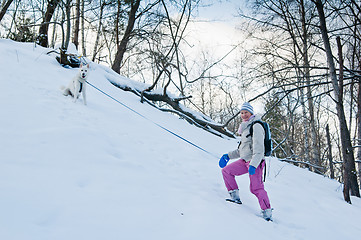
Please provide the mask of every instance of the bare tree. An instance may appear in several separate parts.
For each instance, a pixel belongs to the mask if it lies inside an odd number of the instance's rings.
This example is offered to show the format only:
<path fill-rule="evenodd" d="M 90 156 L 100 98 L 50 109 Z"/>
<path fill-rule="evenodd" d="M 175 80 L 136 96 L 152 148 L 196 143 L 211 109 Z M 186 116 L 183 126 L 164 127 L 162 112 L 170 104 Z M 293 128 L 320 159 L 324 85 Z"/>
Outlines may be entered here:
<path fill-rule="evenodd" d="M 335 101 L 337 111 L 337 115 L 339 120 L 341 140 L 343 160 L 344 162 L 344 198 L 346 202 L 351 203 L 350 195 L 350 191 L 352 191 L 354 195 L 360 197 L 355 167 L 355 163 L 352 146 L 351 142 L 349 128 L 348 130 L 342 99 L 342 92 L 341 92 L 336 73 L 336 69 L 333 58 L 330 42 L 328 35 L 326 24 L 326 20 L 323 7 L 323 4 L 321 0 L 315 0 L 314 2 L 317 8 L 319 16 L 320 22 L 320 28 L 325 49 L 327 58 L 328 65 L 330 72 L 330 77 L 332 82 L 333 90 L 335 97 L 334 101 Z"/>
<path fill-rule="evenodd" d="M 310 66 L 308 49 L 309 47 L 309 33 L 307 29 L 308 28 L 306 20 L 306 12 L 304 0 L 300 0 L 299 6 L 301 14 L 302 36 L 302 43 L 303 49 L 302 56 L 304 67 L 304 77 L 306 81 L 307 88 L 307 99 L 310 119 L 309 123 L 310 125 L 312 145 L 311 149 L 312 153 L 313 163 L 320 165 L 320 154 L 319 139 L 318 134 L 316 128 L 317 128 L 315 119 L 314 106 L 312 92 L 311 87 Z"/>
<path fill-rule="evenodd" d="M 68 48 L 70 42 L 71 34 L 71 6 L 72 0 L 65 0 L 65 2 L 63 2 L 65 10 L 66 31 L 65 40 L 65 45 L 62 47 L 65 47 L 65 49 L 69 49 Z"/>
<path fill-rule="evenodd" d="M 100 0 L 100 9 L 99 18 L 98 29 L 96 33 L 96 41 L 95 39 L 93 54 L 92 61 L 95 61 L 96 56 L 98 52 L 98 48 L 99 40 L 102 30 L 102 24 L 104 8 L 107 4 L 105 0 Z"/>
<path fill-rule="evenodd" d="M 357 149 L 357 155 L 358 165 L 359 173 L 358 171 L 359 179 L 361 179 L 361 81 L 359 80 L 360 81 L 358 84 L 357 104 L 357 116 L 356 114 L 357 122 L 357 142 L 359 147 Z"/>
<path fill-rule="evenodd" d="M 328 158 L 330 169 L 330 178 L 333 179 L 335 178 L 334 173 L 333 163 L 332 150 L 331 138 L 330 137 L 329 125 L 327 123 L 326 128 L 326 133 L 328 148 Z"/>
<path fill-rule="evenodd" d="M 75 17 L 75 22 L 73 32 L 73 42 L 77 49 L 78 49 L 79 41 L 80 22 L 80 15 L 81 10 L 80 5 L 80 0 L 76 0 L 75 9 L 76 16 Z M 84 0 L 83 1 L 84 3 Z"/>
<path fill-rule="evenodd" d="M 39 32 L 37 42 L 38 40 L 38 44 L 44 47 L 48 47 L 48 33 L 49 25 L 54 13 L 57 6 L 58 6 L 59 0 L 49 0 L 48 3 L 46 11 L 43 17 L 43 22 L 42 22 L 40 27 L 39 28 Z"/>
<path fill-rule="evenodd" d="M 13 1 L 14 0 L 7 0 L 3 7 L 2 8 L 0 12 L 0 23 L 5 14 L 7 10 L 10 6 Z"/>
<path fill-rule="evenodd" d="M 138 10 L 140 4 L 140 0 L 133 0 L 131 1 L 130 2 L 130 8 L 127 26 L 122 39 L 117 47 L 117 52 L 113 63 L 112 68 L 115 72 L 120 73 L 120 69 L 121 63 L 123 59 L 124 53 L 125 53 L 127 49 L 127 45 L 131 37 L 131 34 L 133 30 L 135 24 L 136 18 L 136 14 Z"/>
<path fill-rule="evenodd" d="M 85 9 L 85 0 L 82 0 L 81 5 L 81 33 L 82 51 L 82 55 L 85 56 L 86 56 L 86 51 L 85 34 L 85 15 L 84 17 Z"/>

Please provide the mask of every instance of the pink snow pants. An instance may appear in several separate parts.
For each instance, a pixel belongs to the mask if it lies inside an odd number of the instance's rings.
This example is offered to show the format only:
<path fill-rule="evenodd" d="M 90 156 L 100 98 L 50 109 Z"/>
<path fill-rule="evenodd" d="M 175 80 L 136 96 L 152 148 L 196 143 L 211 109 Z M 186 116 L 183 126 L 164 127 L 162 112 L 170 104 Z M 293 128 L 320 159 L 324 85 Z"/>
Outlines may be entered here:
<path fill-rule="evenodd" d="M 258 199 L 260 206 L 262 210 L 268 209 L 271 207 L 267 192 L 265 191 L 264 186 L 262 179 L 262 174 L 265 163 L 263 160 L 262 163 L 257 167 L 254 175 L 249 175 L 250 181 L 250 190 Z M 238 189 L 238 186 L 234 177 L 248 173 L 249 163 L 250 162 L 246 162 L 242 159 L 232 163 L 228 165 L 222 169 L 223 178 L 228 191 Z"/>

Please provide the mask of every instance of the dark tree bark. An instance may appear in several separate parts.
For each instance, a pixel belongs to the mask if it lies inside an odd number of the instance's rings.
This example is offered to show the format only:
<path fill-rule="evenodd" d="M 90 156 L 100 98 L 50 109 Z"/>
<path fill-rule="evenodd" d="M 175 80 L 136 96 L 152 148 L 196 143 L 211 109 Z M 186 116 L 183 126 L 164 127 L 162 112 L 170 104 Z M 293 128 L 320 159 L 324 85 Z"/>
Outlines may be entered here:
<path fill-rule="evenodd" d="M 10 6 L 13 1 L 14 0 L 8 0 L 5 4 L 3 8 L 1 9 L 0 14 L 0 23 L 5 14 L 7 10 Z"/>
<path fill-rule="evenodd" d="M 328 149 L 328 156 L 330 172 L 330 178 L 333 179 L 334 179 L 334 170 L 333 165 L 332 148 L 331 141 L 330 137 L 329 126 L 327 123 L 326 128 L 326 134 Z"/>
<path fill-rule="evenodd" d="M 63 46 L 65 49 L 66 50 L 68 49 L 70 41 L 71 29 L 71 4 L 72 0 L 66 0 L 65 6 L 66 24 L 66 31 L 65 42 L 65 46 Z"/>
<path fill-rule="evenodd" d="M 85 33 L 85 19 L 84 15 L 85 9 L 85 0 L 82 0 L 81 5 L 81 31 L 82 35 L 81 33 L 82 38 L 81 36 L 82 46 L 82 55 L 85 56 L 86 56 L 86 50 Z"/>
<path fill-rule="evenodd" d="M 344 165 L 344 188 L 343 192 L 345 201 L 351 204 L 350 193 L 350 189 L 353 195 L 360 197 L 358 186 L 353 151 L 351 142 L 349 129 L 348 129 L 342 101 L 342 96 L 338 82 L 335 65 L 333 58 L 330 42 L 328 35 L 326 24 L 326 20 L 323 8 L 322 0 L 313 0 L 316 6 L 319 15 L 320 23 L 320 28 L 323 41 L 326 53 L 329 68 L 330 76 L 332 83 L 336 106 L 337 114 L 339 120 L 341 140 L 342 154 Z M 357 186 L 355 190 L 355 179 Z"/>
<path fill-rule="evenodd" d="M 357 149 L 357 153 L 358 167 L 359 172 L 358 173 L 360 181 L 361 181 L 361 143 L 361 82 L 359 78 L 360 83 L 359 81 L 358 85 L 357 102 L 357 116 L 356 114 L 357 122 L 357 136 L 358 140 L 357 142 L 359 146 Z"/>
<path fill-rule="evenodd" d="M 58 6 L 59 0 L 49 0 L 48 3 L 47 9 L 43 18 L 43 21 L 39 29 L 38 39 L 37 40 L 39 45 L 43 46 L 44 47 L 48 47 L 48 33 L 49 23 L 51 20 L 57 6 Z"/>
<path fill-rule="evenodd" d="M 121 63 L 123 59 L 124 54 L 126 51 L 127 45 L 129 41 L 135 24 L 136 18 L 136 13 L 138 10 L 140 4 L 140 0 L 133 0 L 131 3 L 131 8 L 129 14 L 128 20 L 128 24 L 123 37 L 118 46 L 117 51 L 114 62 L 113 63 L 112 68 L 115 72 L 120 73 L 120 69 Z"/>
<path fill-rule="evenodd" d="M 360 197 L 359 186 L 357 180 L 357 174 L 354 156 L 351 139 L 349 130 L 347 126 L 346 119 L 345 117 L 345 123 L 344 128 L 346 129 L 346 133 L 345 138 L 346 143 L 345 143 L 348 148 L 346 149 L 347 159 L 345 169 L 349 174 L 350 187 L 351 191 L 351 195 L 354 196 Z M 339 96 L 340 100 L 339 101 L 341 106 L 343 107 L 344 85 L 344 62 L 342 54 L 342 47 L 340 37 L 337 37 L 337 41 L 339 56 L 340 69 L 339 72 L 339 92 L 340 92 Z"/>
<path fill-rule="evenodd" d="M 75 5 L 76 9 L 75 12 L 76 12 L 74 28 L 73 35 L 73 42 L 77 49 L 78 49 L 79 41 L 79 37 L 80 21 L 80 0 L 76 0 L 76 4 Z"/>

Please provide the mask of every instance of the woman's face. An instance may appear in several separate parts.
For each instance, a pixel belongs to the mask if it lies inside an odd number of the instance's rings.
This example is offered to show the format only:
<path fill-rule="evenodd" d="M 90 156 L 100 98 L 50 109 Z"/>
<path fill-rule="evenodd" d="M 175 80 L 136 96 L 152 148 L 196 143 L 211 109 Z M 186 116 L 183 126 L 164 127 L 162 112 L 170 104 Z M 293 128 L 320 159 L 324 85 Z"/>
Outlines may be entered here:
<path fill-rule="evenodd" d="M 251 113 L 246 110 L 242 110 L 241 113 L 241 117 L 243 121 L 248 121 L 249 119 L 252 115 Z"/>

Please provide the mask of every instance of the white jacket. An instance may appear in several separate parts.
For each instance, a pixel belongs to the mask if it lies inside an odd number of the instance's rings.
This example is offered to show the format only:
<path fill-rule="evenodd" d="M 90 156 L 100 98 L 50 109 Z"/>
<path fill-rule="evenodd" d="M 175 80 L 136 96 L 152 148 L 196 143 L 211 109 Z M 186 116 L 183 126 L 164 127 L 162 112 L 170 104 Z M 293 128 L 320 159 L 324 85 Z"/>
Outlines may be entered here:
<path fill-rule="evenodd" d="M 265 133 L 264 129 L 262 125 L 257 123 L 253 125 L 253 136 L 248 136 L 250 133 L 250 127 L 252 123 L 257 120 L 261 120 L 259 116 L 255 116 L 247 122 L 241 122 L 241 143 L 237 149 L 228 153 L 229 159 L 242 159 L 254 166 L 256 169 L 264 158 L 264 143 Z"/>

